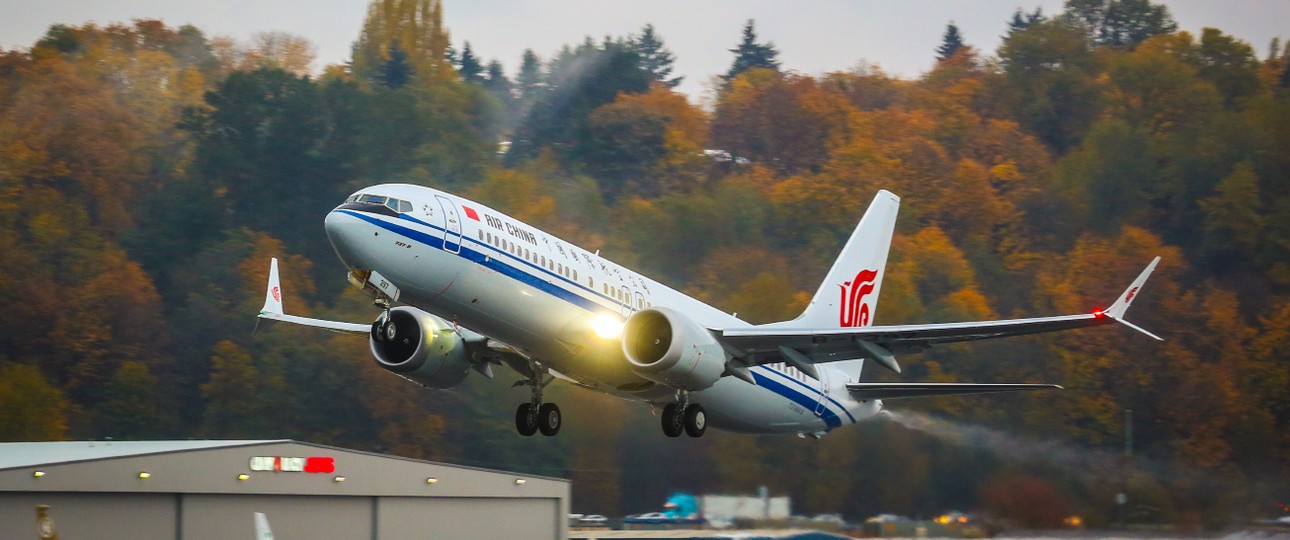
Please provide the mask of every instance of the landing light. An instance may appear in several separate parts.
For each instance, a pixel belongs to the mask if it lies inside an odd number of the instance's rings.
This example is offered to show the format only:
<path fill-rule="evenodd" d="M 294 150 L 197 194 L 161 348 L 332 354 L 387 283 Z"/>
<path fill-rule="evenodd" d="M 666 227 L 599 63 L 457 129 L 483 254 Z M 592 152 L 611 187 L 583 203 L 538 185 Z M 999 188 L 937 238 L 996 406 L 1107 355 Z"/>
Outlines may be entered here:
<path fill-rule="evenodd" d="M 608 315 L 599 315 L 592 323 L 593 330 L 599 337 L 607 339 L 614 339 L 620 337 L 624 323 L 616 318 Z"/>

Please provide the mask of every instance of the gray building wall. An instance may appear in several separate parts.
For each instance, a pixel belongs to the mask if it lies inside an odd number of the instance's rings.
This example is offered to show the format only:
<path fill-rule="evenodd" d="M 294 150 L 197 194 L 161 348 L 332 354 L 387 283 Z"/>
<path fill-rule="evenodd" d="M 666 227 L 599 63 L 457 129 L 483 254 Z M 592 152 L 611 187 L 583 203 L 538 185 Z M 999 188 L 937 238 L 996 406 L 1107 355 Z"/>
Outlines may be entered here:
<path fill-rule="evenodd" d="M 570 488 L 567 481 L 447 465 L 286 441 L 240 446 L 114 457 L 0 469 L 0 540 L 32 540 L 36 537 L 35 504 L 49 505 L 62 540 L 114 540 L 121 539 L 246 540 L 254 537 L 253 513 L 264 512 L 277 539 L 334 539 L 377 540 L 483 538 L 526 539 L 566 538 Z M 249 471 L 251 456 L 321 456 L 335 457 L 335 473 Z M 149 479 L 138 478 L 141 471 L 152 473 Z M 250 474 L 249 480 L 239 481 L 238 474 Z M 32 475 L 36 469 L 46 473 L 38 478 Z"/>

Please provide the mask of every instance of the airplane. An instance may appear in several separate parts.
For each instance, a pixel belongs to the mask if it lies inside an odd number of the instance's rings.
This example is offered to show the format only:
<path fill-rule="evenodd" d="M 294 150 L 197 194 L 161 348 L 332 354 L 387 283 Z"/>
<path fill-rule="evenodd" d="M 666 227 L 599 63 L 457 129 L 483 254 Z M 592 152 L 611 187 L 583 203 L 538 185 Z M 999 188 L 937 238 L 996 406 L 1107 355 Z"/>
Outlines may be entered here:
<path fill-rule="evenodd" d="M 367 336 L 373 358 L 382 368 L 428 388 L 446 389 L 461 384 L 472 370 L 493 379 L 495 366 L 506 366 L 523 377 L 513 387 L 528 386 L 530 397 L 516 408 L 515 425 L 520 435 L 555 435 L 563 424 L 559 406 L 543 400 L 543 390 L 555 380 L 652 406 L 667 437 L 701 437 L 709 426 L 731 432 L 819 437 L 836 428 L 877 416 L 889 399 L 1062 388 L 1054 384 L 993 384 L 860 381 L 863 368 L 870 362 L 900 374 L 895 355 L 943 344 L 1074 329 L 1118 322 L 1158 340 L 1162 339 L 1124 319 L 1127 311 L 1161 258 L 1156 257 L 1110 307 L 1084 314 L 1009 320 L 887 326 L 873 325 L 900 198 L 885 190 L 878 192 L 803 313 L 793 320 L 755 326 L 564 240 L 479 203 L 433 188 L 406 184 L 383 184 L 361 189 L 325 216 L 325 230 L 353 285 L 368 294 L 380 311 L 371 325 L 299 317 L 284 313 L 277 258 L 271 260 L 265 302 L 256 324 L 283 322 Z"/>

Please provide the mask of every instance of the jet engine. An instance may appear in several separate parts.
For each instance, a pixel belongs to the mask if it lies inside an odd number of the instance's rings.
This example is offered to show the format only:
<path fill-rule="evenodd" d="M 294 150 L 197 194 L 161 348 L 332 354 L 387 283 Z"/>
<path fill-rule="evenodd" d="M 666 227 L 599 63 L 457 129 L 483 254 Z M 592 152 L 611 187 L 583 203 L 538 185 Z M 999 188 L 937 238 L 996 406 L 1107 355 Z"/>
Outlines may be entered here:
<path fill-rule="evenodd" d="M 728 359 L 723 348 L 709 331 L 688 318 L 673 310 L 659 307 L 640 311 L 629 317 L 624 326 L 622 336 L 623 352 L 635 372 L 650 380 L 676 388 L 695 391 L 711 387 L 722 377 Z"/>
<path fill-rule="evenodd" d="M 452 324 L 426 312 L 410 307 L 398 307 L 389 311 L 388 321 L 384 313 L 373 323 L 369 340 L 371 350 L 378 365 L 385 369 L 426 387 L 443 389 L 452 387 L 464 381 L 472 364 L 471 357 L 460 335 L 455 332 Z"/>

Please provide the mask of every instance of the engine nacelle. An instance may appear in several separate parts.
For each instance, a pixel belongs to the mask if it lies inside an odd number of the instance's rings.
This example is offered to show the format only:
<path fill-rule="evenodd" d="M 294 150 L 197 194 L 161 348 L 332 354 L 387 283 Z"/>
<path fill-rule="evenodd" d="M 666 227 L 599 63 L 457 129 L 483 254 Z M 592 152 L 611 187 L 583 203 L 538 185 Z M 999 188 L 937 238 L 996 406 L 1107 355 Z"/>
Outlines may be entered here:
<path fill-rule="evenodd" d="M 471 358 L 460 335 L 455 332 L 452 324 L 426 312 L 410 307 L 397 307 L 390 311 L 390 322 L 387 327 L 384 313 L 373 323 L 369 341 L 371 350 L 379 366 L 424 386 L 443 389 L 455 386 L 464 380 L 471 366 Z"/>
<path fill-rule="evenodd" d="M 728 358 L 723 348 L 709 331 L 676 311 L 661 307 L 640 311 L 629 317 L 624 326 L 622 336 L 623 352 L 635 372 L 650 380 L 676 388 L 694 391 L 710 388 L 722 377 Z"/>

